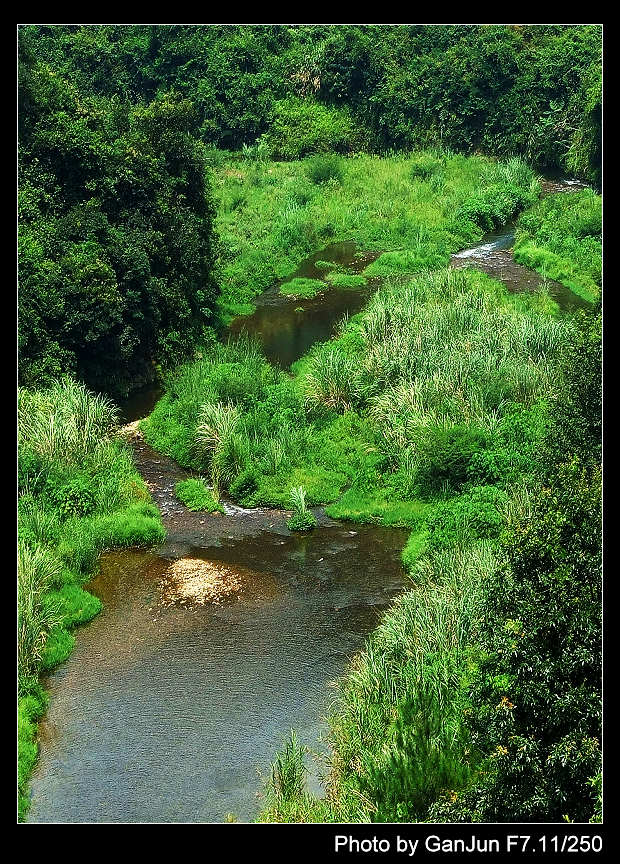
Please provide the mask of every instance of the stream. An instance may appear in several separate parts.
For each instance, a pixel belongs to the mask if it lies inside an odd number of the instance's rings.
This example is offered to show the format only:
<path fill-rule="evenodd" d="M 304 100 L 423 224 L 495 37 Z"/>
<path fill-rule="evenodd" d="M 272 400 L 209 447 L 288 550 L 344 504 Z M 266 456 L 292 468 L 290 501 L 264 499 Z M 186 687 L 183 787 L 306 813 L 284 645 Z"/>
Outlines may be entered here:
<path fill-rule="evenodd" d="M 409 531 L 335 522 L 316 509 L 319 528 L 307 535 L 291 534 L 286 527 L 287 512 L 257 508 L 247 512 L 225 501 L 225 514 L 191 513 L 174 498 L 174 484 L 190 475 L 172 460 L 152 450 L 138 436 L 133 443 L 137 466 L 162 514 L 168 538 L 157 550 L 119 550 L 102 555 L 99 574 L 85 587 L 103 600 L 103 613 L 77 632 L 75 651 L 45 682 L 50 694 L 49 707 L 39 726 L 40 756 L 32 778 L 32 802 L 28 822 L 99 823 L 222 822 L 229 818 L 250 822 L 261 809 L 259 794 L 276 750 L 293 727 L 316 756 L 308 760 L 310 789 L 319 793 L 326 766 L 325 717 L 337 695 L 330 683 L 345 672 L 347 665 L 407 581 L 399 557 Z M 279 282 L 258 298 L 255 314 L 232 322 L 232 333 L 249 332 L 259 339 L 268 358 L 286 369 L 316 342 L 329 339 L 342 316 L 360 311 L 375 286 L 372 281 L 361 289 L 329 289 L 308 301 L 279 295 Z M 172 562 L 189 557 L 232 571 L 241 588 L 234 596 L 206 606 L 163 602 L 162 578 Z M 514 225 L 484 238 L 478 246 L 451 256 L 454 267 L 474 266 L 505 282 L 511 291 L 531 291 L 541 283 L 541 276 L 515 263 L 509 250 L 514 241 Z M 292 276 L 323 277 L 315 262 L 328 259 L 359 273 L 380 253 L 360 253 L 351 242 L 335 244 L 310 257 Z M 149 387 L 135 393 L 123 408 L 125 423 L 147 415 L 161 394 L 160 387 Z M 548 283 L 549 290 L 564 310 L 588 304 L 558 283 Z M 543 191 L 556 193 L 580 186 L 555 180 Z"/>

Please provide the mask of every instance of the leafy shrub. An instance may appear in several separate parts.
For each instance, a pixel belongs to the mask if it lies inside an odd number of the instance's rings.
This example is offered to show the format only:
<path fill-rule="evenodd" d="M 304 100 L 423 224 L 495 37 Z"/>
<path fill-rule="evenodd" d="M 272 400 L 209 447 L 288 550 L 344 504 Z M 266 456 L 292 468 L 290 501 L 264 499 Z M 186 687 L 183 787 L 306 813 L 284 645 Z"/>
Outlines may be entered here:
<path fill-rule="evenodd" d="M 72 477 L 68 483 L 57 485 L 52 480 L 47 482 L 48 495 L 63 519 L 75 516 L 84 516 L 92 512 L 95 507 L 96 498 L 92 480 L 83 474 L 79 473 Z"/>
<path fill-rule="evenodd" d="M 494 486 L 469 487 L 465 494 L 437 505 L 426 521 L 427 542 L 430 547 L 450 546 L 455 543 L 469 542 L 473 539 L 497 539 L 504 523 L 502 508 L 508 499 L 506 493 Z"/>
<path fill-rule="evenodd" d="M 290 97 L 275 104 L 273 117 L 269 130 L 263 134 L 261 141 L 265 143 L 273 158 L 286 159 L 299 159 L 311 154 L 322 153 L 347 153 L 361 148 L 363 137 L 347 108 L 329 107 L 312 100 L 306 100 Z"/>
<path fill-rule="evenodd" d="M 488 434 L 484 429 L 473 426 L 458 425 L 447 428 L 435 427 L 422 436 L 418 446 L 419 459 L 418 470 L 418 479 L 422 488 L 430 492 L 440 492 L 447 486 L 453 489 L 458 489 L 468 481 L 471 471 L 472 457 L 487 446 Z"/>

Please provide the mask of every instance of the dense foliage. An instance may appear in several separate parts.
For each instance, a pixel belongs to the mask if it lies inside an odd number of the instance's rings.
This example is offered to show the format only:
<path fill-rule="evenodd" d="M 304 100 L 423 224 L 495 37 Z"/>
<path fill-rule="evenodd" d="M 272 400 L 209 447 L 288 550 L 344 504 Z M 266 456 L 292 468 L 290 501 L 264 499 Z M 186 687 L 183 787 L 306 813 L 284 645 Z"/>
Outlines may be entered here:
<path fill-rule="evenodd" d="M 235 149 L 258 142 L 277 158 L 299 158 L 311 152 L 346 152 L 363 149 L 409 149 L 440 144 L 463 151 L 479 150 L 500 155 L 520 154 L 544 167 L 560 167 L 596 181 L 600 175 L 601 81 L 601 27 L 596 25 L 424 25 L 254 26 L 123 26 L 29 27 L 37 56 L 77 83 L 81 91 L 128 101 L 149 100 L 172 88 L 192 100 L 198 113 L 202 140 L 214 146 Z"/>
<path fill-rule="evenodd" d="M 485 756 L 475 781 L 452 807 L 439 807 L 436 815 L 447 820 L 484 821 L 592 821 L 600 817 L 601 765 L 601 370 L 600 318 L 592 318 L 575 334 L 566 353 L 563 382 L 552 404 L 551 422 L 538 471 L 540 483 L 530 503 L 509 528 L 503 542 L 503 562 L 488 583 L 482 611 L 482 626 L 469 654 L 476 670 L 468 690 L 472 708 L 467 721 L 473 732 L 473 744 Z"/>
<path fill-rule="evenodd" d="M 37 35 L 28 29 L 22 42 L 20 75 L 19 294 L 20 379 L 26 386 L 45 384 L 68 371 L 97 389 L 117 395 L 153 376 L 153 364 L 180 360 L 197 339 L 209 318 L 214 301 L 212 207 L 206 182 L 203 148 L 195 136 L 197 117 L 193 103 L 167 92 L 149 103 L 133 104 L 118 96 L 104 96 L 79 87 L 69 69 L 61 69 L 35 54 L 32 44 Z"/>
<path fill-rule="evenodd" d="M 325 798 L 317 799 L 306 790 L 304 749 L 294 733 L 274 761 L 261 818 L 273 821 L 539 821 L 600 819 L 601 443 L 601 320 L 593 314 L 563 315 L 545 288 L 519 296 L 479 271 L 449 269 L 450 255 L 519 216 L 514 258 L 593 301 L 601 292 L 601 199 L 593 190 L 541 199 L 538 179 L 522 158 L 600 182 L 600 26 L 506 26 L 47 26 L 20 27 L 20 316 L 18 624 L 20 817 L 28 810 L 27 781 L 37 756 L 36 724 L 47 702 L 39 677 L 67 657 L 74 644 L 71 628 L 96 616 L 101 604 L 82 588 L 103 549 L 161 541 L 164 528 L 118 432 L 115 406 L 73 379 L 117 397 L 165 369 L 165 394 L 141 426 L 148 443 L 199 474 L 176 484 L 175 496 L 191 510 L 219 512 L 221 490 L 245 506 L 265 505 L 290 511 L 289 530 L 312 531 L 318 504 L 333 518 L 408 527 L 411 533 L 401 556 L 412 580 L 350 665 L 330 720 L 331 758 Z M 280 294 L 309 299 L 337 288 L 369 287 L 367 306 L 285 371 L 270 364 L 251 340 L 216 340 L 216 327 L 253 310 L 253 298 L 278 279 Z M 338 241 L 351 241 L 374 258 L 361 274 L 319 259 L 313 279 L 291 275 L 306 256 Z"/>

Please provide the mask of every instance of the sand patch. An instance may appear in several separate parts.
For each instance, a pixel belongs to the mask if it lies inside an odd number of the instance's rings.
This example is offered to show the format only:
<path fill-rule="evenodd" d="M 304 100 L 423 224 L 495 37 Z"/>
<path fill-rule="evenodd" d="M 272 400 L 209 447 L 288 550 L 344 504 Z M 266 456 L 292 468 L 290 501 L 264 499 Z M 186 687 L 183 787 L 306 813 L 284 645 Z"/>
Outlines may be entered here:
<path fill-rule="evenodd" d="M 172 563 L 165 572 L 159 584 L 161 595 L 161 605 L 165 607 L 178 606 L 191 606 L 220 603 L 240 592 L 242 584 L 239 574 L 225 565 L 194 558 L 182 558 Z"/>
<path fill-rule="evenodd" d="M 127 440 L 143 440 L 143 434 L 138 427 L 141 420 L 137 420 L 119 427 L 118 432 L 119 436 Z"/>

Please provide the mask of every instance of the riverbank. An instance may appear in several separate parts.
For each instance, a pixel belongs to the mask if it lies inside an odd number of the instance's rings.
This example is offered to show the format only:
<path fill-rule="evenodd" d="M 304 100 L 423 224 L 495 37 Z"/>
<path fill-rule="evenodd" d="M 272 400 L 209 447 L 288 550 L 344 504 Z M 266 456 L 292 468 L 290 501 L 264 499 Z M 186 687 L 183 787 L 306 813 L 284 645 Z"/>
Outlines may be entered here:
<path fill-rule="evenodd" d="M 101 551 L 107 548 L 151 544 L 163 540 L 164 532 L 157 511 L 127 449 L 115 436 L 117 413 L 111 402 L 68 380 L 42 391 L 19 391 L 19 535 L 18 580 L 19 665 L 18 748 L 19 818 L 23 821 L 30 805 L 28 783 L 38 755 L 37 724 L 49 703 L 41 679 L 69 657 L 76 643 L 72 629 L 93 619 L 101 610 L 100 600 L 82 588 L 96 570 Z"/>
<path fill-rule="evenodd" d="M 447 152 L 408 153 L 384 158 L 361 154 L 347 159 L 333 154 L 291 162 L 270 162 L 215 150 L 211 158 L 214 175 L 214 192 L 218 206 L 217 227 L 221 240 L 220 297 L 217 304 L 221 320 L 227 325 L 234 317 L 253 313 L 255 297 L 279 280 L 283 281 L 311 254 L 331 244 L 354 240 L 360 251 L 410 250 L 409 265 L 420 270 L 447 266 L 450 254 L 477 241 L 485 232 L 504 224 L 514 213 L 535 201 L 540 189 L 532 172 L 518 159 L 500 163 L 477 155 L 468 157 Z"/>

